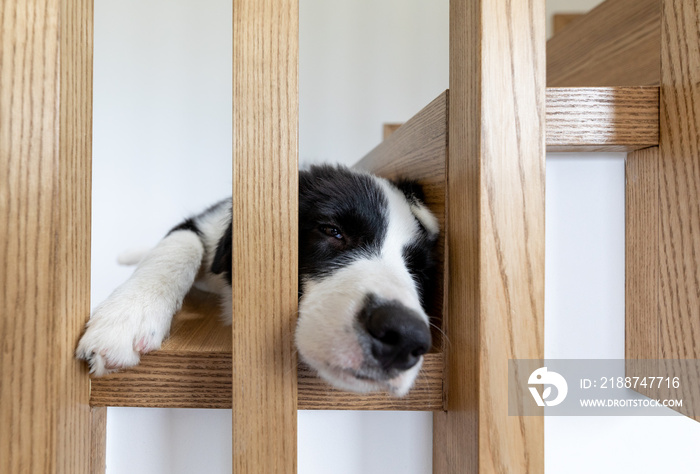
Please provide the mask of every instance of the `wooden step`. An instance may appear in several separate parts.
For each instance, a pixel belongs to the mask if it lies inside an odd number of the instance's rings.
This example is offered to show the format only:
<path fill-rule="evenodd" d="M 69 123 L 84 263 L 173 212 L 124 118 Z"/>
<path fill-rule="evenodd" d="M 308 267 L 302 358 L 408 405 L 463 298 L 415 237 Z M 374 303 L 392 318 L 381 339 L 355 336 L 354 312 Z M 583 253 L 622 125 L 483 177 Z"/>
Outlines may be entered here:
<path fill-rule="evenodd" d="M 658 145 L 659 135 L 659 86 L 632 86 L 630 87 L 548 87 L 546 93 L 546 148 L 548 152 L 627 152 Z M 383 132 L 385 139 L 400 128 L 401 123 L 386 123 Z"/>
<path fill-rule="evenodd" d="M 603 86 L 658 85 L 660 81 L 661 49 L 661 3 L 657 0 L 606 0 L 547 41 L 547 86 L 566 87 Z"/>
<path fill-rule="evenodd" d="M 231 328 L 222 324 L 218 319 L 219 310 L 215 296 L 193 291 L 188 297 L 174 321 L 171 335 L 160 350 L 143 356 L 140 365 L 105 377 L 91 379 L 90 405 L 95 406 L 112 406 L 178 408 L 231 408 L 232 402 L 231 369 Z M 411 410 L 441 410 L 443 405 L 442 394 L 442 353 L 433 353 L 427 355 L 416 385 L 407 398 L 397 398 L 381 392 L 361 395 L 351 394 L 334 389 L 314 375 L 313 371 L 304 366 L 299 366 L 298 393 L 298 409 Z"/>
<path fill-rule="evenodd" d="M 546 146 L 548 152 L 627 152 L 658 145 L 659 139 L 659 88 L 655 86 L 643 87 L 597 87 L 575 88 L 546 88 Z"/>

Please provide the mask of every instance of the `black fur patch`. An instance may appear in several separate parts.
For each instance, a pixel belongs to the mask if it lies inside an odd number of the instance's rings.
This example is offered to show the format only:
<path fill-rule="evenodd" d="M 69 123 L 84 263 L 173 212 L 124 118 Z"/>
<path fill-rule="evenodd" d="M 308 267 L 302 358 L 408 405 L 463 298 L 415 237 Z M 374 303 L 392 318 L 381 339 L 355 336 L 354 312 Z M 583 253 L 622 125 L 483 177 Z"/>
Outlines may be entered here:
<path fill-rule="evenodd" d="M 184 221 L 173 228 L 168 232 L 168 235 L 176 231 L 185 230 L 193 232 L 200 237 L 202 236 L 201 231 L 196 224 L 193 218 L 189 218 Z"/>
<path fill-rule="evenodd" d="M 216 251 L 211 268 L 212 273 L 217 274 L 224 273 L 227 283 L 232 284 L 232 224 L 229 220 L 229 224 L 225 232 L 218 243 Z"/>
<path fill-rule="evenodd" d="M 431 235 L 421 222 L 416 218 L 422 230 L 417 240 L 403 248 L 403 259 L 409 271 L 417 283 L 423 309 L 428 311 L 427 305 L 433 301 L 434 291 L 434 280 L 436 276 L 436 264 L 434 252 L 437 241 L 437 235 Z M 392 182 L 405 196 L 411 205 L 425 205 L 425 195 L 422 186 L 414 180 L 400 179 Z"/>
<path fill-rule="evenodd" d="M 421 305 L 427 313 L 429 310 L 429 306 L 434 298 L 434 283 L 436 276 L 436 263 L 434 252 L 436 241 L 436 237 L 430 237 L 424 231 L 419 239 L 404 247 L 403 252 L 403 258 L 407 268 L 417 285 L 420 297 Z"/>
<path fill-rule="evenodd" d="M 410 204 L 425 203 L 425 197 L 423 189 L 421 185 L 415 181 L 401 178 L 391 182 L 405 195 Z"/>
<path fill-rule="evenodd" d="M 300 292 L 304 279 L 325 276 L 354 261 L 360 256 L 369 256 L 379 253 L 387 231 L 387 212 L 388 203 L 383 191 L 371 176 L 353 172 L 343 167 L 325 165 L 312 167 L 308 170 L 299 172 L 299 262 Z"/>

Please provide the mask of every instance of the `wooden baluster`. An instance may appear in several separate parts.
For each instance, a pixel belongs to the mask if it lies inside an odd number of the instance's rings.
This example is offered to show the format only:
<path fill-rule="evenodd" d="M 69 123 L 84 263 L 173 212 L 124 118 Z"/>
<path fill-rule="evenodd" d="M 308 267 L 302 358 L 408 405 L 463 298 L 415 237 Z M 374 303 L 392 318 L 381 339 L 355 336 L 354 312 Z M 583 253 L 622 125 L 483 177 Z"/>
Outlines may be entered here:
<path fill-rule="evenodd" d="M 91 123 L 92 119 L 92 41 L 93 13 L 91 0 L 3 0 L 0 4 L 1 37 L 0 74 L 0 340 L 0 473 L 88 473 L 90 468 L 90 431 L 89 382 L 85 366 L 72 357 L 78 338 L 90 312 Z"/>
<path fill-rule="evenodd" d="M 297 307 L 298 133 L 298 73 L 298 0 L 271 1 L 236 0 L 234 4 L 233 51 L 233 318 L 233 467 L 235 473 L 294 473 L 296 469 L 297 366 L 293 341 Z"/>
<path fill-rule="evenodd" d="M 544 1 L 520 2 L 496 2 L 484 0 L 450 0 L 450 81 L 447 227 L 449 283 L 448 294 L 449 313 L 446 322 L 446 383 L 447 411 L 434 414 L 434 471 L 439 473 L 494 472 L 542 473 L 544 469 L 543 417 L 508 417 L 508 360 L 514 358 L 544 358 L 544 314 L 545 40 Z"/>

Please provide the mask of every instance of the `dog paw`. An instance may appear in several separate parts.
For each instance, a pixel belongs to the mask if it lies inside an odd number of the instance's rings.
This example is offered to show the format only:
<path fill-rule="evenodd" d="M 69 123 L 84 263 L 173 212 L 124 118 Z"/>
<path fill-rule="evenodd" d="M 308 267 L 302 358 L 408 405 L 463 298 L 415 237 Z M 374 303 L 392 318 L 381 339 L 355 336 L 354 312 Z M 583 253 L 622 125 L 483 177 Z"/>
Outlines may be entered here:
<path fill-rule="evenodd" d="M 86 330 L 79 342 L 75 356 L 88 362 L 91 373 L 99 377 L 121 369 L 139 364 L 141 355 L 160 348 L 163 341 L 168 334 L 172 316 L 177 308 L 172 302 L 162 298 L 146 298 L 142 295 L 127 294 L 130 292 L 124 292 L 113 295 L 96 308 L 86 326 Z"/>

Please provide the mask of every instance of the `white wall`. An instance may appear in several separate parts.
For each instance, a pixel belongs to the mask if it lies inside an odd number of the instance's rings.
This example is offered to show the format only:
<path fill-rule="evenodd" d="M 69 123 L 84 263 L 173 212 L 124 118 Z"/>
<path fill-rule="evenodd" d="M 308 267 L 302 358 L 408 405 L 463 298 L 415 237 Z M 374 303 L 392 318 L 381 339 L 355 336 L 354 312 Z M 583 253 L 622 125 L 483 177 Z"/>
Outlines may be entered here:
<path fill-rule="evenodd" d="M 624 359 L 624 154 L 549 154 L 547 158 L 546 185 L 545 357 L 551 359 Z M 627 473 L 657 473 L 662 472 L 690 474 L 700 472 L 700 460 L 696 451 L 700 444 L 700 424 L 684 417 L 573 417 L 545 417 L 545 473 L 550 474 Z"/>
<path fill-rule="evenodd" d="M 448 2 L 444 0 L 300 0 L 300 155 L 303 162 L 334 161 L 352 164 L 380 142 L 383 122 L 403 122 L 448 88 Z"/>
<path fill-rule="evenodd" d="M 92 302 L 93 307 L 131 274 L 132 269 L 117 266 L 115 257 L 126 249 L 152 246 L 184 217 L 231 193 L 231 54 L 231 2 L 227 0 L 188 1 L 184 0 L 96 0 L 95 6 L 94 108 L 93 129 Z M 231 415 L 228 411 L 109 408 L 107 428 L 107 472 L 111 474 L 131 474 L 226 473 L 231 471 Z"/>
<path fill-rule="evenodd" d="M 113 263 L 117 254 L 127 248 L 153 245 L 178 220 L 231 192 L 231 8 L 229 0 L 96 0 L 95 5 L 95 48 L 93 196 L 93 306 L 131 273 Z M 380 141 L 382 122 L 406 120 L 447 87 L 447 0 L 300 0 L 300 155 L 303 162 L 328 161 L 353 162 Z M 546 356 L 551 357 L 622 357 L 624 340 L 623 156 L 548 156 L 547 188 Z M 700 444 L 700 425 L 681 418 L 571 418 L 547 418 L 545 446 L 546 473 L 628 472 L 631 465 L 638 472 L 697 472 L 695 450 Z M 431 417 L 429 413 L 365 412 L 299 412 L 299 473 L 429 473 L 431 468 Z M 108 410 L 108 470 L 109 474 L 224 473 L 231 471 L 231 410 L 165 410 L 121 408 Z M 557 0 L 556 10 L 569 10 L 573 0 Z"/>

